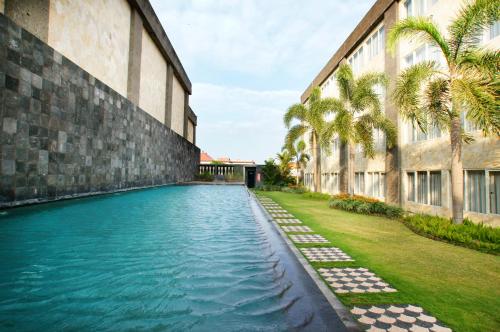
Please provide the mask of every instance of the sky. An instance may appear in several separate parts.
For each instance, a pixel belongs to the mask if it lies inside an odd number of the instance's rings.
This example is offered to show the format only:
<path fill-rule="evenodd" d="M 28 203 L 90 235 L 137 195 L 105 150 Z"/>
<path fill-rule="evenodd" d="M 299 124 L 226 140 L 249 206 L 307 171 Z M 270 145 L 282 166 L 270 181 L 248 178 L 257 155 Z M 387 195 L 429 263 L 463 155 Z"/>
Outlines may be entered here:
<path fill-rule="evenodd" d="M 281 149 L 286 131 L 283 121 L 283 116 L 289 106 L 300 101 L 300 96 L 373 4 L 374 0 L 167 0 L 150 0 L 193 85 L 193 92 L 190 98 L 190 105 L 198 117 L 196 144 L 215 158 L 225 156 L 235 159 L 254 160 L 259 163 L 277 154 Z"/>

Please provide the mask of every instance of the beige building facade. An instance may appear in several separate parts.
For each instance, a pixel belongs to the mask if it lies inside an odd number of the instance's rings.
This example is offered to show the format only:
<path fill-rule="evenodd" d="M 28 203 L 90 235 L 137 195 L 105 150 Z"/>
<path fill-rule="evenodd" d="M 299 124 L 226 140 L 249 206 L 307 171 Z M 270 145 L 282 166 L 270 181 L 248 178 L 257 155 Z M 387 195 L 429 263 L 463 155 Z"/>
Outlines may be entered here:
<path fill-rule="evenodd" d="M 398 126 L 398 145 L 390 151 L 386 149 L 383 135 L 375 132 L 377 151 L 373 159 L 364 158 L 361 149 L 357 149 L 355 161 L 355 193 L 399 205 L 409 211 L 451 216 L 450 141 L 449 134 L 431 127 L 426 134 L 401 119 L 387 92 L 380 88 L 378 92 L 384 106 L 385 114 Z M 378 0 L 302 95 L 301 101 L 305 104 L 313 88 L 319 86 L 323 97 L 338 97 L 334 76 L 339 65 L 345 60 L 352 66 L 355 76 L 371 71 L 385 72 L 391 81 L 389 89 L 401 71 L 413 64 L 426 60 L 434 60 L 444 65 L 442 56 L 433 46 L 414 39 L 400 43 L 394 55 L 388 52 L 385 43 L 388 32 L 397 20 L 412 16 L 430 16 L 446 35 L 448 25 L 461 8 L 462 1 L 448 0 Z M 500 141 L 498 137 L 486 137 L 470 123 L 464 119 L 463 128 L 475 138 L 474 143 L 464 145 L 462 158 L 464 170 L 464 215 L 472 220 L 500 226 Z M 335 194 L 346 189 L 345 147 L 335 138 L 331 151 L 323 151 L 321 163 L 321 182 L 322 192 Z M 484 31 L 483 46 L 496 49 L 500 48 L 500 24 L 498 22 Z M 313 159 L 305 171 L 305 185 L 313 189 Z"/>
<path fill-rule="evenodd" d="M 189 107 L 189 96 L 192 92 L 191 83 L 153 9 L 148 0 L 0 0 L 0 12 L 19 25 L 30 32 L 83 69 L 137 105 L 153 117 L 180 135 L 194 143 L 196 124 L 196 117 Z"/>

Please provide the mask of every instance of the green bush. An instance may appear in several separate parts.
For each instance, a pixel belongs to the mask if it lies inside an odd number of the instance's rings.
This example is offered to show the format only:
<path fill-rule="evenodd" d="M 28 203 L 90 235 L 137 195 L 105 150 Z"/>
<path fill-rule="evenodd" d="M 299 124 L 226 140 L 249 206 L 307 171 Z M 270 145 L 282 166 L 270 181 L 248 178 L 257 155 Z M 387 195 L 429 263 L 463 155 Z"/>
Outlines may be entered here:
<path fill-rule="evenodd" d="M 210 182 L 214 180 L 214 175 L 213 175 L 208 172 L 204 172 L 200 174 L 197 174 L 196 176 L 196 180 L 201 181 L 205 181 Z"/>
<path fill-rule="evenodd" d="M 329 207 L 357 213 L 371 215 L 382 215 L 391 218 L 397 218 L 403 216 L 403 210 L 399 207 L 390 205 L 373 199 L 360 196 L 337 195 L 332 197 L 329 203 Z"/>
<path fill-rule="evenodd" d="M 497 255 L 500 254 L 500 228 L 495 228 L 481 224 L 475 224 L 466 218 L 463 224 L 453 224 L 452 220 L 440 217 L 421 214 L 416 214 L 403 218 L 403 222 L 412 230 L 417 233 L 435 239 L 440 239 L 448 242 Z"/>
<path fill-rule="evenodd" d="M 313 192 L 304 192 L 302 195 L 303 197 L 311 199 L 322 200 L 327 200 L 331 198 L 332 197 L 328 194 Z"/>

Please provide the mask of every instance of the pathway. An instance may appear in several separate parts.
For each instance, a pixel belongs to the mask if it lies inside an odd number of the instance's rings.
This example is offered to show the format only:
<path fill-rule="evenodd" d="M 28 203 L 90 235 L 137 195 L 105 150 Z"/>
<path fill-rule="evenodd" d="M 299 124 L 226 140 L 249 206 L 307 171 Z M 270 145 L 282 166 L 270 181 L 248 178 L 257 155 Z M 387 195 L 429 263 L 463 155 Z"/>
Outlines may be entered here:
<path fill-rule="evenodd" d="M 365 267 L 352 267 L 353 259 L 339 248 L 331 246 L 330 242 L 320 234 L 314 234 L 312 229 L 308 226 L 301 225 L 302 221 L 296 218 L 285 209 L 268 197 L 257 196 L 260 203 L 272 218 L 290 238 L 309 262 L 336 263 L 334 267 L 321 267 L 315 269 L 333 292 L 337 294 L 352 293 L 372 293 L 397 292 L 397 290 Z M 434 317 L 428 314 L 423 308 L 410 304 L 385 304 L 376 306 L 354 307 L 349 310 L 365 331 L 384 331 L 397 332 L 401 331 L 424 332 L 452 332 Z M 338 266 L 344 262 L 350 263 L 348 267 Z"/>

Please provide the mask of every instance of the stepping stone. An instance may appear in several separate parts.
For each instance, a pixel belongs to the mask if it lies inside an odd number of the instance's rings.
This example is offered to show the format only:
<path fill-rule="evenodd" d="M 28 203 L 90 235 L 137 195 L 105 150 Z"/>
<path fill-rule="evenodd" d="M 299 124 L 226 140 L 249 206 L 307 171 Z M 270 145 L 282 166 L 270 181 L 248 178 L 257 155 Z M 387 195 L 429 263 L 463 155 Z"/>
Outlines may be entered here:
<path fill-rule="evenodd" d="M 307 226 L 282 226 L 282 229 L 286 232 L 314 232 Z"/>
<path fill-rule="evenodd" d="M 276 222 L 279 224 L 301 224 L 302 222 L 300 220 L 296 219 L 276 219 Z"/>
<path fill-rule="evenodd" d="M 303 235 L 290 235 L 290 237 L 294 243 L 329 243 L 329 241 L 320 235 L 318 234 L 307 234 Z"/>
<path fill-rule="evenodd" d="M 325 268 L 320 268 L 318 271 L 334 290 L 337 293 L 345 293 L 349 292 L 358 293 L 368 293 L 391 292 L 396 292 L 396 290 L 384 282 L 373 273 L 363 268 L 333 268 L 329 269 Z"/>
<path fill-rule="evenodd" d="M 271 216 L 274 218 L 282 219 L 291 218 L 295 218 L 294 216 L 288 213 L 274 213 L 270 212 Z"/>
<path fill-rule="evenodd" d="M 328 247 L 326 248 L 304 248 L 300 249 L 305 256 L 311 261 L 318 262 L 324 262 L 355 261 L 351 257 L 338 248 L 334 247 Z"/>
<path fill-rule="evenodd" d="M 265 209 L 271 213 L 287 213 L 287 211 L 283 209 L 279 208 L 267 208 Z"/>
<path fill-rule="evenodd" d="M 376 329 L 381 329 L 392 332 L 409 331 L 453 332 L 434 317 L 425 312 L 421 307 L 410 305 L 378 305 L 376 306 L 365 306 L 355 307 L 350 311 L 360 324 L 361 323 L 364 330 L 369 331 Z"/>

